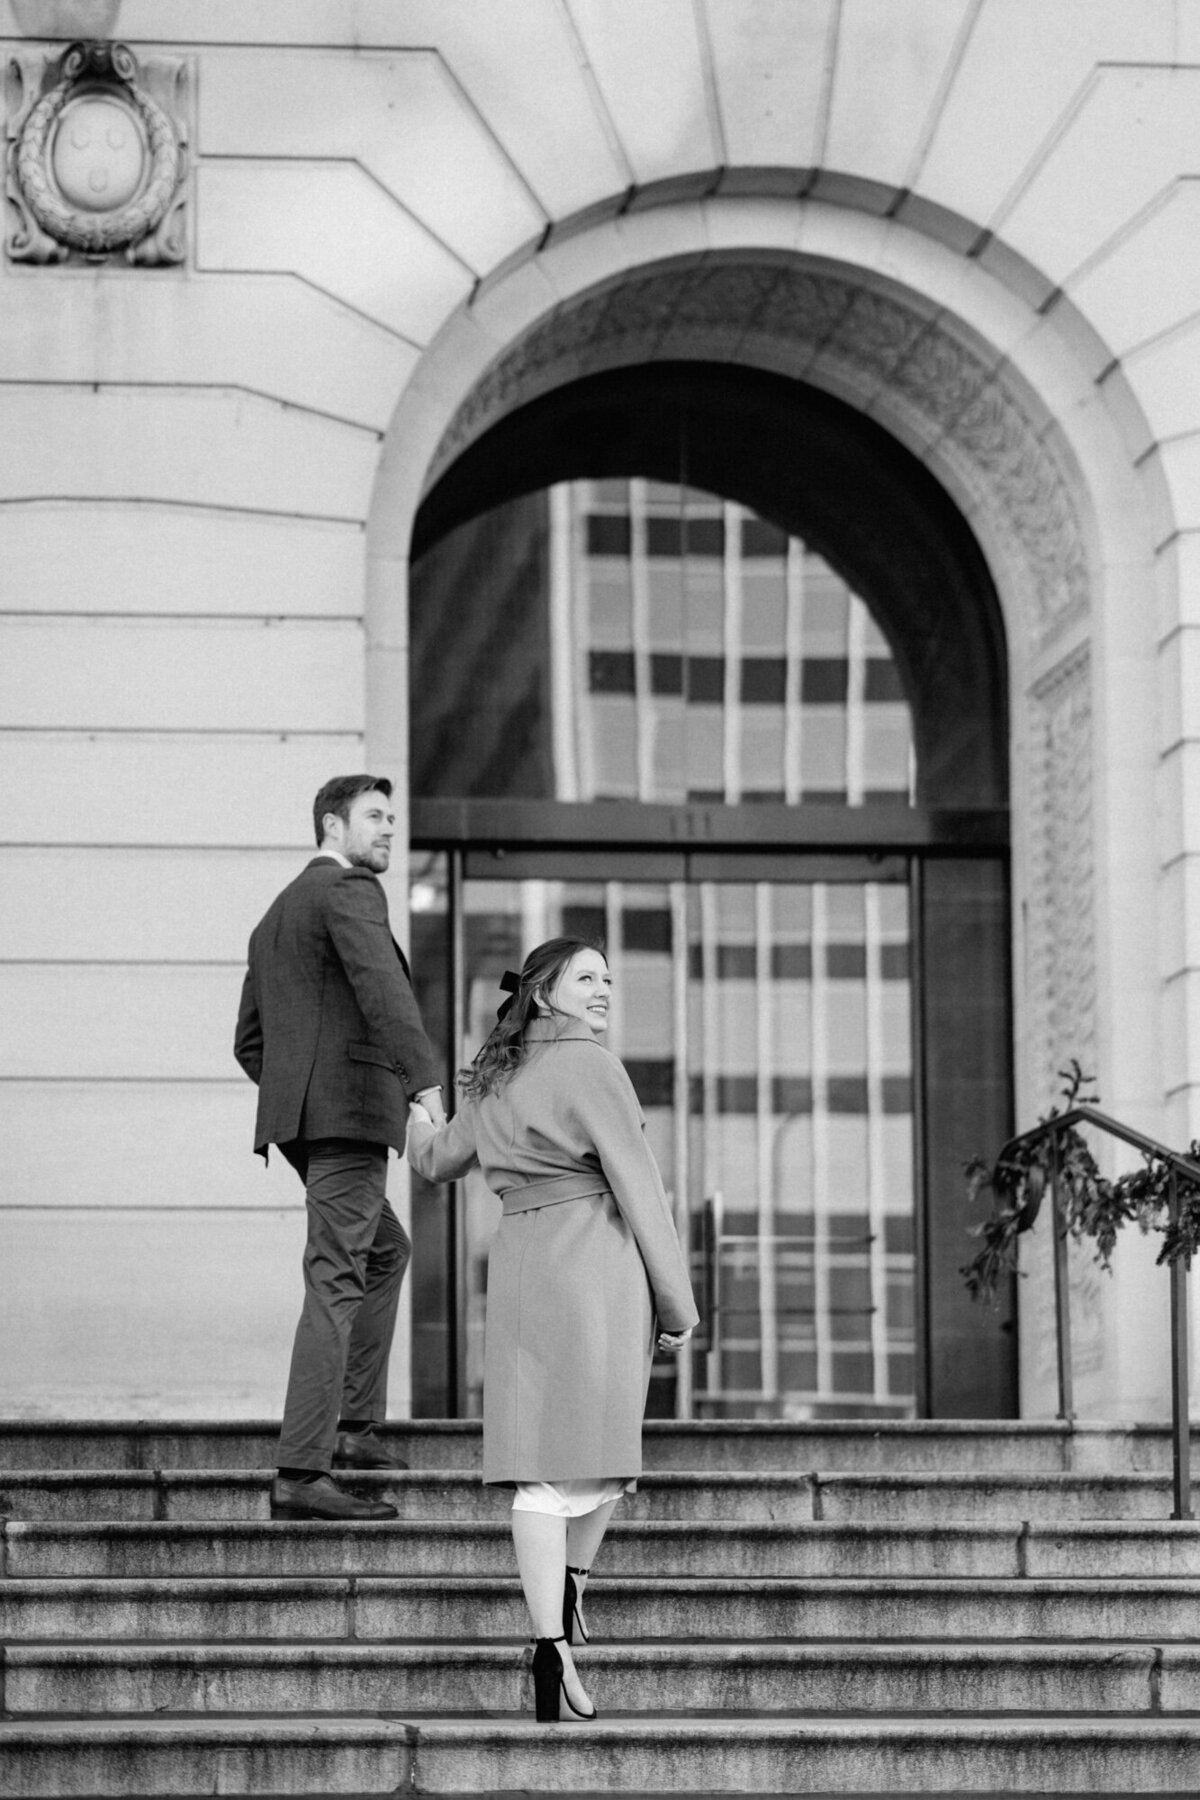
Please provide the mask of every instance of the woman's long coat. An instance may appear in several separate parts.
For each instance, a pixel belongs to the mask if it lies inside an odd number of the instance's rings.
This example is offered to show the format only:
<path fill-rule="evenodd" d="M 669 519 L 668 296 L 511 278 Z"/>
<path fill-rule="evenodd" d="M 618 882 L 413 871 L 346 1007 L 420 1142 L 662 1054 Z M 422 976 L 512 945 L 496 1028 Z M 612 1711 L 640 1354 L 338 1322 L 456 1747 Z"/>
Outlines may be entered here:
<path fill-rule="evenodd" d="M 502 1217 L 489 1255 L 484 1380 L 484 1481 L 495 1483 L 637 1476 L 641 1470 L 641 1430 L 656 1330 L 683 1331 L 698 1321 L 684 1258 L 632 1084 L 621 1063 L 578 1020 L 533 1020 L 526 1031 L 527 1059 L 495 1093 L 465 1101 L 453 1120 L 440 1130 L 414 1119 L 409 1129 L 408 1159 L 419 1172 L 435 1182 L 458 1178 L 477 1165 L 502 1202 Z"/>

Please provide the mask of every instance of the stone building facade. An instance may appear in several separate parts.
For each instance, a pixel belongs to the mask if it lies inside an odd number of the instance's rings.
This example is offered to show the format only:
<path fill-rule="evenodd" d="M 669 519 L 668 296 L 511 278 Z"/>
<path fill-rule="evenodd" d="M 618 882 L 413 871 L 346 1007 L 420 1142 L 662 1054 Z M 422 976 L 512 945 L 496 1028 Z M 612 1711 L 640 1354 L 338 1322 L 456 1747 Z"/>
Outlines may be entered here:
<path fill-rule="evenodd" d="M 1200 10 L 1173 0 L 585 0 L 2 0 L 9 217 L 0 280 L 0 516 L 4 831 L 0 1409 L 49 1414 L 261 1414 L 276 1408 L 297 1301 L 302 1200 L 288 1171 L 249 1156 L 253 1098 L 230 1061 L 232 1024 L 248 927 L 305 853 L 310 797 L 329 772 L 365 766 L 394 776 L 407 818 L 410 550 L 419 508 L 509 421 L 587 381 L 677 365 L 798 384 L 880 431 L 939 488 L 978 547 L 1000 611 L 1005 653 L 1013 1113 L 1023 1126 L 1051 1102 L 1066 1057 L 1091 1066 L 1108 1110 L 1181 1147 L 1200 1132 L 1200 236 Z M 1110 1281 L 1077 1265 L 1077 1350 L 1084 1407 L 1109 1417 L 1152 1417 L 1166 1404 L 1165 1284 L 1147 1244 L 1129 1242 Z M 1047 1244 L 1033 1241 L 1018 1298 L 1021 1410 L 1052 1410 Z M 72 44 L 125 45 L 128 60 L 67 65 Z M 397 1351 L 396 1406 L 409 1396 L 408 1328 Z M 405 920 L 403 857 L 388 883 L 398 931 Z"/>

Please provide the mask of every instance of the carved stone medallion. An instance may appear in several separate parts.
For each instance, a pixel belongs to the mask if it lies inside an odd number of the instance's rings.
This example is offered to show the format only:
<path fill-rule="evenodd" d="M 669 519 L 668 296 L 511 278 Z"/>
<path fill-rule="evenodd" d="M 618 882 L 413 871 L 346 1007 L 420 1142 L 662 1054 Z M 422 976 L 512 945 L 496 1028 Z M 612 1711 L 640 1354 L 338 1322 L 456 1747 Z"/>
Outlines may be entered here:
<path fill-rule="evenodd" d="M 103 261 L 119 253 L 131 264 L 156 265 L 182 262 L 185 253 L 183 223 L 186 134 L 181 101 L 185 65 L 177 59 L 158 59 L 142 70 L 128 47 L 106 41 L 73 44 L 59 60 L 35 55 L 14 55 L 8 65 L 8 138 L 7 198 L 15 221 L 6 244 L 9 260 L 47 264 L 70 260 Z"/>

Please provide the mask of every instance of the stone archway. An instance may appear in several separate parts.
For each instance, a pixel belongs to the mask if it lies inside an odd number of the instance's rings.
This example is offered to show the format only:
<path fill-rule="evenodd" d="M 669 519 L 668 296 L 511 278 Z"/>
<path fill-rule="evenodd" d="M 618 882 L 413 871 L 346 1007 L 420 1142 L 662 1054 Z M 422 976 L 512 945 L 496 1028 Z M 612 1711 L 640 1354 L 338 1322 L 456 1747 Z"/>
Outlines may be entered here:
<path fill-rule="evenodd" d="M 418 393 L 426 446 L 400 529 L 410 530 L 418 499 L 499 418 L 568 382 L 600 371 L 683 357 L 782 373 L 833 394 L 871 416 L 925 462 L 968 519 L 992 570 L 1005 612 L 1012 688 L 1013 797 L 1018 889 L 1033 887 L 1037 903 L 1026 910 L 1020 960 L 1041 975 L 1018 995 L 1018 1035 L 1029 1080 L 1024 1104 L 1040 1105 L 1069 1044 L 1085 1059 L 1098 1054 L 1095 959 L 1088 906 L 1079 905 L 1081 886 L 1091 887 L 1091 660 L 1088 646 L 1096 548 L 1085 479 L 1061 425 L 1027 376 L 934 294 L 903 287 L 872 269 L 840 268 L 768 247 L 698 253 L 608 276 L 535 314 L 480 370 L 463 373 L 458 394 L 433 414 Z M 466 321 L 446 338 L 446 360 L 466 361 Z"/>
<path fill-rule="evenodd" d="M 1023 1118 L 1045 1108 L 1064 1057 L 1075 1053 L 1099 1069 L 1109 1103 L 1162 1106 L 1152 1028 L 1131 999 L 1158 978 L 1151 935 L 1118 941 L 1117 918 L 1153 914 L 1153 881 L 1144 868 L 1100 873 L 1118 813 L 1154 805 L 1152 731 L 1136 756 L 1099 775 L 1093 749 L 1096 708 L 1104 721 L 1122 686 L 1133 704 L 1153 709 L 1153 643 L 1145 624 L 1152 589 L 1151 548 L 1140 517 L 1133 466 L 1097 378 L 1103 358 L 1070 316 L 1054 321 L 952 248 L 827 207 L 790 204 L 755 202 L 701 208 L 663 207 L 656 240 L 646 213 L 635 232 L 645 260 L 633 261 L 618 220 L 561 240 L 497 276 L 443 332 L 398 408 L 381 468 L 369 544 L 372 687 L 392 708 L 403 663 L 403 597 L 409 537 L 421 495 L 498 419 L 566 383 L 606 370 L 678 358 L 773 371 L 825 390 L 873 418 L 923 461 L 965 515 L 988 562 L 1004 610 L 1010 665 L 1018 1104 Z M 376 706 L 371 735 L 402 765 L 403 744 Z M 1048 1364 L 1046 1345 L 1030 1332 L 1027 1389 L 1036 1389 Z M 1119 588 L 1138 596 L 1132 608 L 1114 604 Z M 651 241 L 676 253 L 655 257 Z"/>

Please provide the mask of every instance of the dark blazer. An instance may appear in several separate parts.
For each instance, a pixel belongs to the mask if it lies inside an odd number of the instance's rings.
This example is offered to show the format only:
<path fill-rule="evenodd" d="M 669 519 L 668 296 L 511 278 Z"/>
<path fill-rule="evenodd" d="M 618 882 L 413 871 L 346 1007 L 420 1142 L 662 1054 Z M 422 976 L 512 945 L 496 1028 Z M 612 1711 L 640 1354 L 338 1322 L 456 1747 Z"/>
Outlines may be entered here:
<path fill-rule="evenodd" d="M 282 891 L 252 933 L 234 1044 L 235 1058 L 259 1088 L 254 1149 L 266 1155 L 266 1145 L 334 1137 L 404 1146 L 408 1097 L 440 1080 L 411 986 L 408 964 L 391 934 L 383 886 L 371 871 L 318 856 Z"/>

